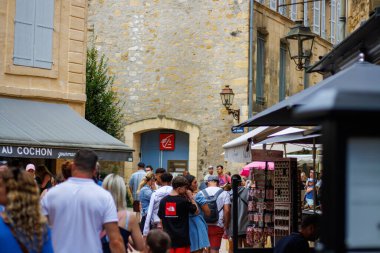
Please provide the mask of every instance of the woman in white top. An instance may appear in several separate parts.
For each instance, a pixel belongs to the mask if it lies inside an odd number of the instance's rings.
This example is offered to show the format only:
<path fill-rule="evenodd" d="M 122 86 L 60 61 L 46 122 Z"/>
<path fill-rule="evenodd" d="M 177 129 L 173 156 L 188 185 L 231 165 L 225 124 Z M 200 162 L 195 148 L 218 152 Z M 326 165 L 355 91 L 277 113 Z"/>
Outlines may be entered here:
<path fill-rule="evenodd" d="M 143 239 L 136 217 L 131 212 L 127 211 L 126 202 L 126 188 L 125 183 L 123 178 L 115 174 L 109 174 L 104 180 L 102 185 L 104 189 L 108 190 L 111 194 L 115 202 L 116 207 L 118 212 L 118 223 L 120 230 L 122 236 L 127 247 L 128 244 L 138 251 L 142 251 L 144 248 L 144 243 Z M 110 252 L 109 247 L 107 248 L 108 243 L 106 238 L 102 237 L 103 248 L 103 252 Z"/>

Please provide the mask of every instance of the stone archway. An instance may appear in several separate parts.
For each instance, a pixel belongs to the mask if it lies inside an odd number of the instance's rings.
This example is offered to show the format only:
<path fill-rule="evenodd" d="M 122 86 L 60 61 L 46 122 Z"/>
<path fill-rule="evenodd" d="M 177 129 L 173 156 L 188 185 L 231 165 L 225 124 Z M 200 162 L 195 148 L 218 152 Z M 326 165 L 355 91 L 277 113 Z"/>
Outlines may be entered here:
<path fill-rule="evenodd" d="M 200 131 L 199 127 L 191 123 L 185 121 L 163 117 L 159 117 L 155 118 L 147 119 L 131 123 L 126 126 L 124 130 L 125 142 L 128 146 L 132 147 L 135 151 L 133 154 L 133 162 L 126 162 L 125 171 L 124 175 L 128 177 L 135 168 L 139 160 L 140 140 L 141 134 L 148 131 L 160 129 L 172 129 L 184 132 L 189 134 L 189 171 L 191 175 L 197 176 L 197 172 L 198 140 Z"/>

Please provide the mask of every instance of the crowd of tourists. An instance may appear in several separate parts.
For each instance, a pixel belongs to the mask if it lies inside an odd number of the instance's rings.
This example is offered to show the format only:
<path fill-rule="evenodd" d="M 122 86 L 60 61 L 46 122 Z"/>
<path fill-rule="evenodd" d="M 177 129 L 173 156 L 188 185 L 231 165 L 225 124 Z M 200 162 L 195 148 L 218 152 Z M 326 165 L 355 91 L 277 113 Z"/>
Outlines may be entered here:
<path fill-rule="evenodd" d="M 223 172 L 223 166 L 217 166 L 217 173 L 210 167 L 202 185 L 198 185 L 197 178 L 186 171 L 181 175 L 175 177 L 163 168 L 154 169 L 140 162 L 137 170 L 130 178 L 127 187 L 123 177 L 113 173 L 106 176 L 103 181 L 99 181 L 99 167 L 98 158 L 95 152 L 86 149 L 76 152 L 73 162 L 63 163 L 60 175 L 55 176 L 44 166 L 27 165 L 25 169 L 19 166 L 9 166 L 5 162 L 0 165 L 0 242 L 2 246 L 1 252 L 44 252 L 125 252 L 129 250 L 163 253 L 168 250 L 172 253 L 203 252 L 218 253 L 223 238 L 227 239 L 231 237 L 231 195 L 230 191 L 231 177 Z M 134 212 L 127 210 L 127 191 L 132 193 Z"/>

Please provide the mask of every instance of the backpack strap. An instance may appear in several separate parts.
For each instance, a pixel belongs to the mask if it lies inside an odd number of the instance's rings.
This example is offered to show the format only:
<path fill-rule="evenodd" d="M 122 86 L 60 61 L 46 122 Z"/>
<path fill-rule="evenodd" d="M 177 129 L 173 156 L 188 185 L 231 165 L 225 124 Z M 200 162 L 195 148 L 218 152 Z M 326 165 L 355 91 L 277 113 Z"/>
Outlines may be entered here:
<path fill-rule="evenodd" d="M 238 192 L 238 197 L 247 207 L 248 205 L 248 204 L 243 198 L 242 199 L 240 195 L 244 190 L 244 188 L 241 188 Z"/>
<path fill-rule="evenodd" d="M 209 198 L 210 197 L 207 192 L 206 189 L 204 189 L 201 191 L 206 198 Z"/>
<path fill-rule="evenodd" d="M 215 196 L 215 200 L 217 203 L 217 200 L 219 196 L 224 190 L 223 189 L 219 189 L 214 196 Z M 224 205 L 224 203 L 219 211 L 218 209 L 218 213 L 223 209 Z"/>

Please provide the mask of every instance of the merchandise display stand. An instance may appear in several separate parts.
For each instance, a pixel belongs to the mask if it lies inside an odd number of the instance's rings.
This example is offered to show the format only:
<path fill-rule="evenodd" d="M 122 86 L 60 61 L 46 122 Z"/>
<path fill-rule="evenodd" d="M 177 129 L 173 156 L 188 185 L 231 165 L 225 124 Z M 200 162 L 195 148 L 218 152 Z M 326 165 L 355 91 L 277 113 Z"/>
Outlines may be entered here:
<path fill-rule="evenodd" d="M 253 183 L 249 191 L 248 204 L 248 216 L 249 224 L 247 228 L 247 243 L 254 248 L 272 248 L 282 238 L 297 230 L 301 215 L 300 190 L 300 176 L 297 170 L 297 159 L 293 158 L 269 158 L 265 161 L 266 165 L 265 169 L 253 168 L 251 170 L 250 176 Z M 269 161 L 274 163 L 274 170 L 268 170 L 268 164 Z"/>

